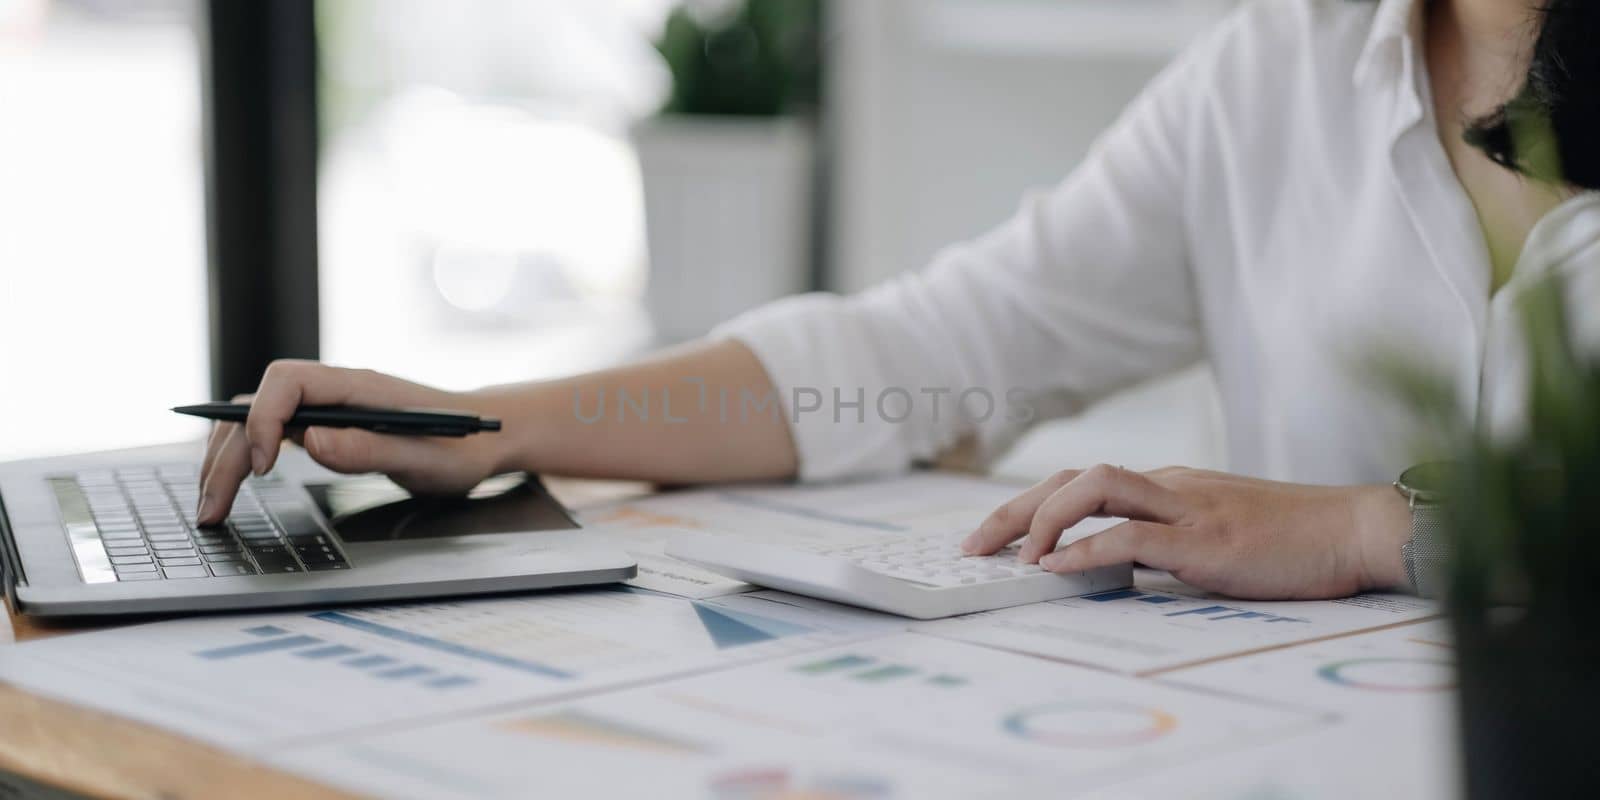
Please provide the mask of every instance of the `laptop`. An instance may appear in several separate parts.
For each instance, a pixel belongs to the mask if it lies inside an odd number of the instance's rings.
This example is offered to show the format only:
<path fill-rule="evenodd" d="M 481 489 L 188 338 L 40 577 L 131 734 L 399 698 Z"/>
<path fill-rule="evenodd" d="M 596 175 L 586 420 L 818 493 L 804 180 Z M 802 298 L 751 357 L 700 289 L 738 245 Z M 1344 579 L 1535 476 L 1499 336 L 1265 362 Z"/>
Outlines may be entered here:
<path fill-rule="evenodd" d="M 202 528 L 195 525 L 200 447 L 191 443 L 0 464 L 0 556 L 6 597 L 14 611 L 41 617 L 117 615 L 231 610 L 425 598 L 541 589 L 621 581 L 636 575 L 635 561 L 623 552 L 587 542 L 579 525 L 534 475 L 505 475 L 484 482 L 465 498 L 415 498 L 381 476 L 341 476 L 318 466 L 300 449 L 287 445 L 272 473 L 245 482 L 225 524 Z"/>

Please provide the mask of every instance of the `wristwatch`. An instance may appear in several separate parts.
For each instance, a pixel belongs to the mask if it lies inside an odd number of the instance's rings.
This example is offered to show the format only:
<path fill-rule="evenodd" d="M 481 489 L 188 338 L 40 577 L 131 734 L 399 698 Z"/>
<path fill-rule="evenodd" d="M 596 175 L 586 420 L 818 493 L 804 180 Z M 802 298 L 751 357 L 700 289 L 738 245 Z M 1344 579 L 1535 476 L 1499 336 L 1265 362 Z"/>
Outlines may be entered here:
<path fill-rule="evenodd" d="M 1447 475 L 1450 465 L 1445 462 L 1426 462 L 1405 470 L 1393 486 L 1407 499 L 1412 515 L 1411 536 L 1401 549 L 1405 570 L 1414 592 L 1421 597 L 1439 597 L 1446 587 L 1446 553 L 1444 507 Z"/>

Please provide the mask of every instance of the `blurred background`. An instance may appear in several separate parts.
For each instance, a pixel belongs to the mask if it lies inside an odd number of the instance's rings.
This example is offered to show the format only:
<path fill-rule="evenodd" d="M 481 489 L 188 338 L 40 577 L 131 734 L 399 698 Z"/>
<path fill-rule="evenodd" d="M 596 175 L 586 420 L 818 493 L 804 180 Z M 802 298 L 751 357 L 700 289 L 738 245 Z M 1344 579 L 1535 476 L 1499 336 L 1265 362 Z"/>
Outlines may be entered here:
<path fill-rule="evenodd" d="M 939 249 L 1005 220 L 1027 189 L 1051 185 L 1071 170 L 1123 106 L 1181 48 L 1228 12 L 1231 0 L 458 0 L 275 0 L 0 0 L 0 460 L 198 437 L 205 429 L 164 409 L 245 389 L 265 357 L 304 354 L 457 389 L 597 368 L 697 334 L 744 309 L 798 290 L 854 291 L 928 262 Z M 1140 467 L 1223 464 L 1211 379 L 1200 369 L 1135 389 L 1082 417 L 1041 426 L 996 468 L 1021 477 L 1100 460 Z"/>

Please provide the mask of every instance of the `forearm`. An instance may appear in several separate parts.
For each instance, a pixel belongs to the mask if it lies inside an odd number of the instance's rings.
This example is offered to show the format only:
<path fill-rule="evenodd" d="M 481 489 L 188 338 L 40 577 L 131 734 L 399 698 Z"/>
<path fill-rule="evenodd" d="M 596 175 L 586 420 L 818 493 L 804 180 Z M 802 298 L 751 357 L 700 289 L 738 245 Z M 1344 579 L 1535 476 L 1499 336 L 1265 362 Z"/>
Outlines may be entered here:
<path fill-rule="evenodd" d="M 788 478 L 796 473 L 798 461 L 782 406 L 761 363 L 747 347 L 732 340 L 696 342 L 634 364 L 555 381 L 489 388 L 472 393 L 470 400 L 480 411 L 500 417 L 506 425 L 491 445 L 497 449 L 495 461 L 500 471 L 521 470 L 563 475 L 687 483 Z"/>

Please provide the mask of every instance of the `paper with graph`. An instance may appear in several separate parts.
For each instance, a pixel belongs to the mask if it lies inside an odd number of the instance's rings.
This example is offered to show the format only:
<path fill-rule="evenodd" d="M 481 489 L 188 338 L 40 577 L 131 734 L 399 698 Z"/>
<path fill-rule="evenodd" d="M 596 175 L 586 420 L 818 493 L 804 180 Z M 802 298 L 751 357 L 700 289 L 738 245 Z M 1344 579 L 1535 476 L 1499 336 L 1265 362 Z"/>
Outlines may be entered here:
<path fill-rule="evenodd" d="M 1456 685 L 1454 655 L 1447 625 L 1440 619 L 1270 651 L 1174 671 L 1160 676 L 1163 681 L 1243 694 L 1284 704 L 1325 711 L 1344 717 L 1368 715 L 1380 718 L 1395 716 L 1400 705 L 1413 705 L 1434 710 L 1444 710 L 1452 701 Z"/>
<path fill-rule="evenodd" d="M 296 739 L 550 697 L 802 651 L 900 629 L 900 624 L 877 615 L 776 592 L 758 592 L 699 602 L 637 589 L 602 588 L 512 598 L 181 620 L 56 638 L 0 649 L 0 680 L 84 705 L 136 718 L 226 746 L 253 750 L 268 749 Z"/>
<path fill-rule="evenodd" d="M 1369 594 L 1333 601 L 1253 602 L 1218 598 L 1185 585 L 1163 572 L 1139 569 L 1136 574 L 1136 587 L 916 624 L 916 631 L 1057 659 L 1135 673 L 1162 670 L 1219 657 L 1427 618 L 1438 613 L 1436 604 L 1409 595 Z"/>
<path fill-rule="evenodd" d="M 1314 729 L 1326 723 L 1310 715 L 916 634 L 903 634 L 566 703 L 287 750 L 276 755 L 278 765 L 322 781 L 378 796 L 455 799 L 520 796 L 536 785 L 541 796 L 581 796 L 603 774 L 616 796 L 741 798 L 760 797 L 946 797 L 1058 795 L 1164 765 L 1205 758 Z"/>
<path fill-rule="evenodd" d="M 1307 643 L 1169 672 L 1155 681 L 1271 701 L 1284 707 L 1314 711 L 1331 720 L 1328 726 L 1304 737 L 1161 771 L 1114 787 L 1097 798 L 1166 800 L 1175 796 L 1205 800 L 1276 797 L 1333 800 L 1358 797 L 1459 798 L 1458 735 L 1454 714 L 1456 680 L 1447 625 L 1436 620 Z M 1329 758 L 1329 754 L 1361 754 L 1356 762 L 1347 757 Z"/>

